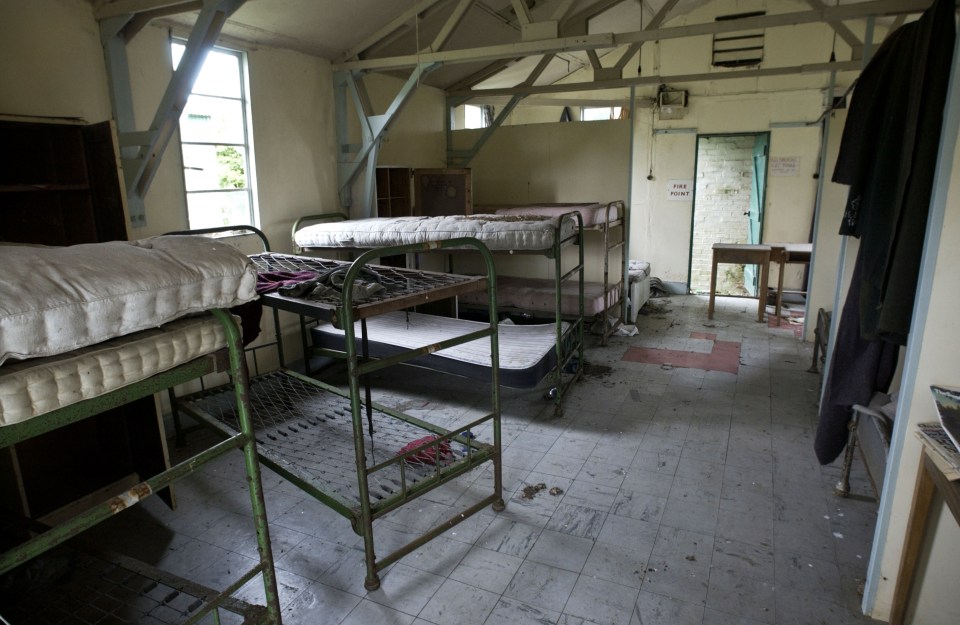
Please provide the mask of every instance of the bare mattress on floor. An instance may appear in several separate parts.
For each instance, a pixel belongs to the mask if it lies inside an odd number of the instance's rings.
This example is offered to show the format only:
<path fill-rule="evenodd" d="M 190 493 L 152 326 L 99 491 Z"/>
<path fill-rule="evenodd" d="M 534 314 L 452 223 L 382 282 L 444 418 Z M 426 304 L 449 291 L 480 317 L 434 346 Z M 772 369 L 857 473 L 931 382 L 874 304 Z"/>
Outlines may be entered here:
<path fill-rule="evenodd" d="M 466 334 L 488 327 L 486 323 L 410 312 L 396 311 L 371 318 L 366 321 L 370 353 L 374 357 L 384 357 Z M 550 323 L 533 325 L 499 325 L 498 330 L 500 384 L 514 388 L 531 388 L 537 385 L 556 365 L 556 325 Z M 489 339 L 483 338 L 410 360 L 410 364 L 489 382 L 491 358 Z M 343 350 L 344 333 L 329 323 L 322 323 L 312 330 L 315 346 Z M 357 322 L 355 331 L 358 353 L 362 327 Z M 570 326 L 564 323 L 564 332 Z"/>

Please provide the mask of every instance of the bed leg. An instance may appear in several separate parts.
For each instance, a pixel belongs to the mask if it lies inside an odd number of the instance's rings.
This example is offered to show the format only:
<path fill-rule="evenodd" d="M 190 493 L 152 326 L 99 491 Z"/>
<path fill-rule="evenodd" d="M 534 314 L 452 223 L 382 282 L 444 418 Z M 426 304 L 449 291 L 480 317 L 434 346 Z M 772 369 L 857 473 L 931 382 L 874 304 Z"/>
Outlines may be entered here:
<path fill-rule="evenodd" d="M 834 491 L 837 496 L 844 497 L 848 497 L 850 493 L 850 473 L 852 468 L 857 440 L 857 432 L 859 415 L 855 409 L 848 424 L 849 437 L 844 456 L 844 460 L 840 479 L 836 485 Z"/>

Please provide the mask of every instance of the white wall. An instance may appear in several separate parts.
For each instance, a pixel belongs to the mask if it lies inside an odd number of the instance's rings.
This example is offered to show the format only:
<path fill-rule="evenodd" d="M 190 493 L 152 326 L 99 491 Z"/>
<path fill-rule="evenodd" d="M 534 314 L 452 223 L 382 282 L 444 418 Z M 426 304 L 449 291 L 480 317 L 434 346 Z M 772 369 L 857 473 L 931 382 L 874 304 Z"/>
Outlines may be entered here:
<path fill-rule="evenodd" d="M 904 395 L 898 407 L 897 420 L 891 452 L 891 468 L 886 475 L 888 484 L 881 510 L 890 512 L 889 522 L 879 524 L 877 535 L 878 573 L 873 580 L 876 587 L 876 596 L 872 614 L 875 618 L 887 619 L 898 573 L 910 504 L 913 496 L 921 447 L 913 432 L 915 423 L 937 420 L 929 388 L 931 384 L 960 388 L 960 370 L 957 366 L 957 355 L 960 351 L 960 321 L 955 313 L 960 305 L 960 294 L 957 290 L 957 268 L 960 264 L 960 169 L 960 142 L 956 142 L 958 91 L 954 84 L 954 99 L 947 108 L 953 111 L 953 149 L 945 155 L 946 162 L 941 163 L 943 178 L 939 196 L 935 190 L 933 211 L 937 205 L 937 199 L 946 206 L 941 227 L 932 211 L 925 253 L 925 271 L 921 270 L 920 287 L 908 344 L 907 364 L 904 373 Z M 957 574 L 960 561 L 960 528 L 939 498 L 934 504 L 930 520 L 929 532 L 915 585 L 920 588 L 912 598 L 906 622 L 934 625 L 960 623 L 960 596 L 957 592 Z"/>
<path fill-rule="evenodd" d="M 487 204 L 522 204 L 538 202 L 588 202 L 626 200 L 629 174 L 629 120 L 613 120 L 578 123 L 559 123 L 500 127 L 491 137 L 471 163 L 475 207 Z M 549 277 L 553 275 L 552 264 L 498 258 L 498 266 L 513 274 Z M 602 240 L 598 237 L 589 237 L 585 253 L 588 280 L 602 280 Z M 454 148 L 470 147 L 480 134 L 479 130 L 463 130 L 454 132 Z M 615 265 L 611 270 L 611 279 L 616 280 L 620 274 Z M 619 260 L 616 254 L 610 258 L 614 264 Z"/>
<path fill-rule="evenodd" d="M 660 121 L 648 113 L 637 116 L 635 130 L 631 246 L 631 257 L 651 262 L 652 274 L 666 281 L 685 283 L 688 275 L 692 201 L 674 201 L 666 191 L 670 180 L 694 180 L 696 134 L 721 134 L 771 131 L 770 157 L 796 157 L 800 163 L 797 176 L 768 177 L 762 239 L 766 241 L 802 242 L 809 240 L 815 202 L 817 182 L 814 176 L 819 161 L 820 135 L 818 127 L 794 126 L 798 123 L 815 121 L 819 116 L 823 98 L 818 90 L 776 94 L 751 94 L 739 96 L 691 97 L 686 117 L 681 120 Z M 793 266 L 787 274 L 787 285 L 799 285 L 801 269 Z"/>
<path fill-rule="evenodd" d="M 96 23 L 92 20 L 90 4 L 82 0 L 35 0 L 28 2 L 13 0 L 0 0 L 0 86 L 0 114 L 80 118 L 90 123 L 104 121 L 112 116 L 106 84 L 106 72 Z"/>

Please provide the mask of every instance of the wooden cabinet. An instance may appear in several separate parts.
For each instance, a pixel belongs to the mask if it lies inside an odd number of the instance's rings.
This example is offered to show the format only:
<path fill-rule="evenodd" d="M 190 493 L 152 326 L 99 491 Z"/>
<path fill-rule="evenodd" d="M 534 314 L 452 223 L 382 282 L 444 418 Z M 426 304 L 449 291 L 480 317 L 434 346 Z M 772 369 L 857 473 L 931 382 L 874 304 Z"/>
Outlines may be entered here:
<path fill-rule="evenodd" d="M 52 245 L 66 245 L 128 239 L 114 133 L 110 122 L 91 125 L 0 120 L 0 241 Z M 112 495 L 163 469 L 168 463 L 162 425 L 153 397 L 148 397 L 0 451 L 0 506 L 35 519 L 54 521 L 59 511 L 86 499 Z"/>
<path fill-rule="evenodd" d="M 402 167 L 378 167 L 376 171 L 377 195 L 377 217 L 463 215 L 472 214 L 472 187 L 470 169 L 414 169 Z"/>
<path fill-rule="evenodd" d="M 409 168 L 393 167 L 377 167 L 376 172 L 377 210 L 377 217 L 395 217 L 412 215 L 412 190 L 411 186 L 412 172 Z"/>
<path fill-rule="evenodd" d="M 113 132 L 109 122 L 93 125 L 0 121 L 0 241 L 63 245 L 126 239 L 127 235 Z"/>

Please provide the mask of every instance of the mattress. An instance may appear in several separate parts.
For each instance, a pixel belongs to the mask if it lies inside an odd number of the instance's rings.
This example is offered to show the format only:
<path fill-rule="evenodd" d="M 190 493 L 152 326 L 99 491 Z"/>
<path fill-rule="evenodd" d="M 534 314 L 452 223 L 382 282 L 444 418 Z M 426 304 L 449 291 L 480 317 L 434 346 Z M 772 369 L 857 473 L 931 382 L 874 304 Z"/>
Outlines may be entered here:
<path fill-rule="evenodd" d="M 232 246 L 199 236 L 161 236 L 130 242 L 113 242 L 60 247 L 0 245 L 0 261 L 4 274 L 0 286 L 0 366 L 8 359 L 23 359 L 52 356 L 135 332 L 156 327 L 180 317 L 216 308 L 228 308 L 255 299 L 256 271 L 249 259 Z"/>
<path fill-rule="evenodd" d="M 569 212 L 579 212 L 583 220 L 583 226 L 587 228 L 606 223 L 617 221 L 620 217 L 619 203 L 610 204 L 609 220 L 607 216 L 607 203 L 586 203 L 584 204 L 541 204 L 505 207 L 483 207 L 479 210 L 492 212 L 498 215 L 539 215 L 556 217 Z"/>
<path fill-rule="evenodd" d="M 0 426 L 11 425 L 120 388 L 145 379 L 225 346 L 226 340 L 222 324 L 210 314 L 175 320 L 159 328 L 142 331 L 55 356 L 24 361 L 11 361 L 0 368 Z"/>
<path fill-rule="evenodd" d="M 554 315 L 556 306 L 555 289 L 556 283 L 554 279 L 499 276 L 497 283 L 497 308 L 513 308 L 530 311 L 540 311 Z M 584 282 L 584 316 L 591 316 L 603 313 L 620 300 L 620 285 L 611 284 L 611 291 L 604 297 L 604 284 L 597 282 Z M 561 311 L 563 315 L 575 316 L 579 314 L 579 281 L 567 280 L 561 286 Z M 472 305 L 487 305 L 486 293 L 468 293 L 458 296 L 461 303 Z"/>
<path fill-rule="evenodd" d="M 416 313 L 395 311 L 367 319 L 367 326 L 370 355 L 374 357 L 386 357 L 411 349 L 453 338 L 488 327 L 487 323 Z M 553 323 L 533 325 L 499 325 L 498 330 L 500 385 L 516 388 L 533 388 L 554 368 L 556 361 L 556 327 Z M 490 382 L 491 355 L 489 338 L 483 338 L 410 360 L 409 364 Z M 343 332 L 328 323 L 321 323 L 311 331 L 315 346 L 343 350 Z M 361 326 L 358 322 L 354 328 L 358 354 L 360 349 Z M 564 331 L 570 326 L 564 323 Z"/>
<path fill-rule="evenodd" d="M 628 264 L 628 272 L 629 282 L 636 282 L 650 277 L 651 267 L 650 263 L 645 261 L 630 260 Z"/>
<path fill-rule="evenodd" d="M 315 224 L 298 230 L 294 236 L 294 244 L 300 248 L 334 248 L 338 247 L 368 249 L 467 237 L 477 238 L 493 251 L 541 251 L 552 249 L 559 227 L 561 240 L 573 235 L 577 227 L 575 220 L 544 216 L 485 215 L 424 217 L 416 216 L 351 220 Z"/>

